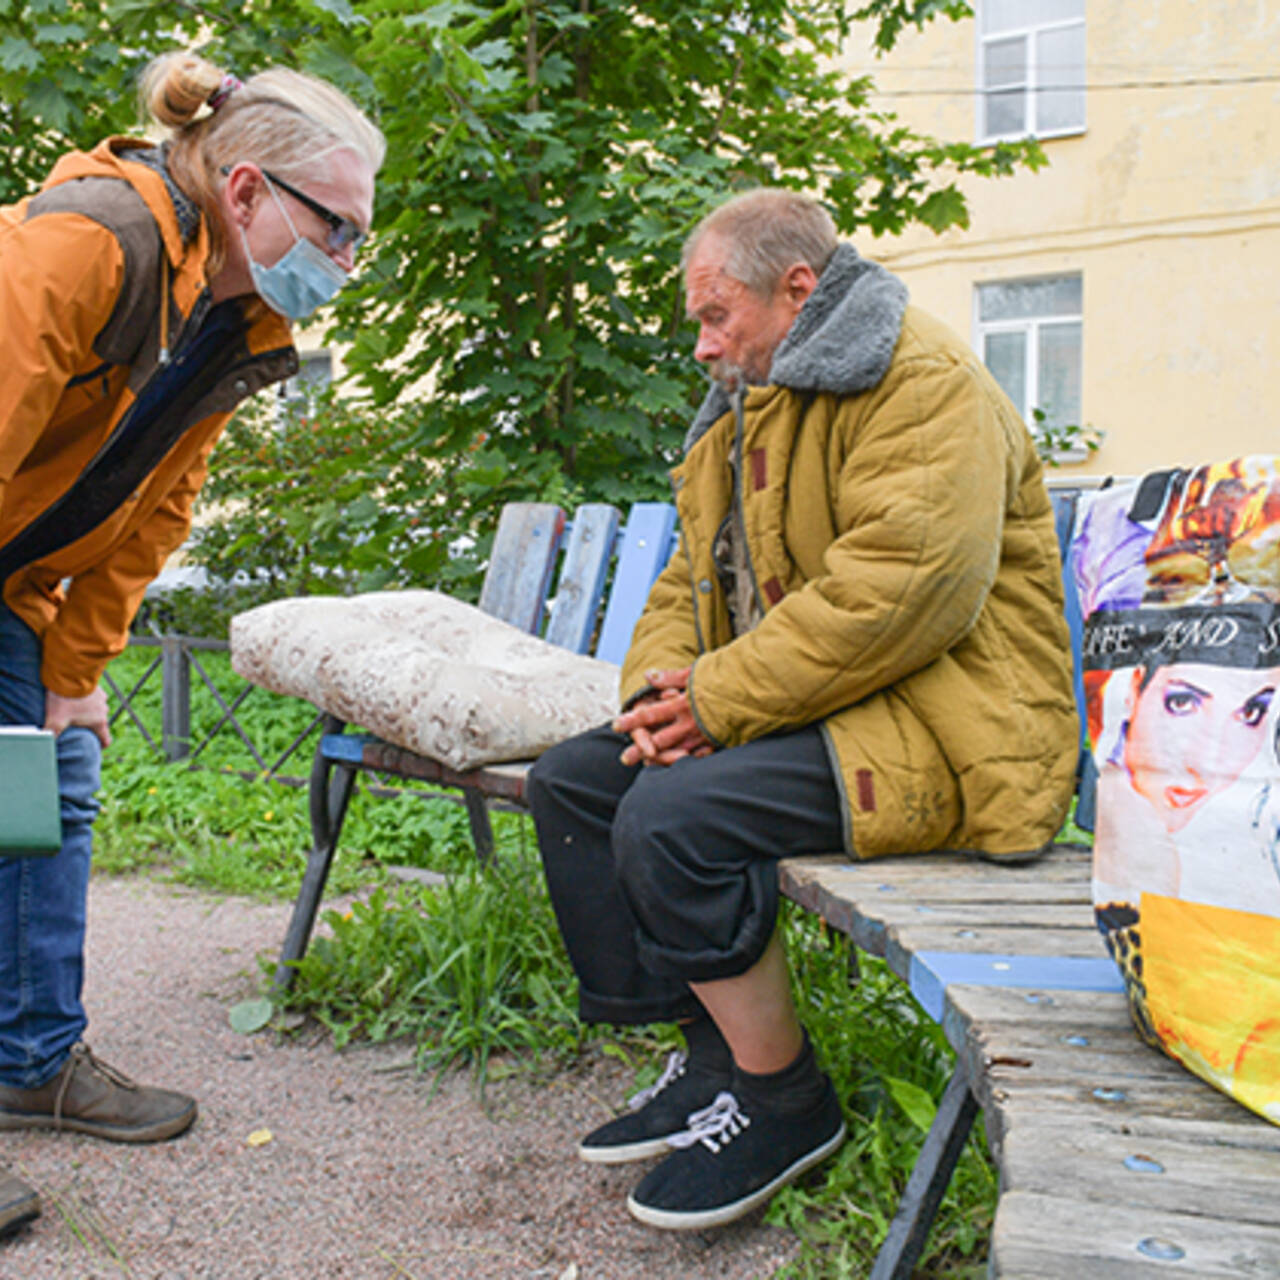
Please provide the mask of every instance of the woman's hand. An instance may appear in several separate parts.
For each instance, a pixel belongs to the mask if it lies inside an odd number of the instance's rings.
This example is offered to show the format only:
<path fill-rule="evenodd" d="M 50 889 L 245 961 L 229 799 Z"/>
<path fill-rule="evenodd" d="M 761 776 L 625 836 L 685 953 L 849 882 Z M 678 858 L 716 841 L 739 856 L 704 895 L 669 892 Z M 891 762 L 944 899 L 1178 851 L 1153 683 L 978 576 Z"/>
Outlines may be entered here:
<path fill-rule="evenodd" d="M 110 746 L 111 737 L 108 725 L 108 701 L 105 693 L 100 687 L 82 698 L 67 698 L 46 690 L 45 729 L 57 735 L 67 728 L 74 725 L 88 728 L 96 735 L 103 747 Z"/>

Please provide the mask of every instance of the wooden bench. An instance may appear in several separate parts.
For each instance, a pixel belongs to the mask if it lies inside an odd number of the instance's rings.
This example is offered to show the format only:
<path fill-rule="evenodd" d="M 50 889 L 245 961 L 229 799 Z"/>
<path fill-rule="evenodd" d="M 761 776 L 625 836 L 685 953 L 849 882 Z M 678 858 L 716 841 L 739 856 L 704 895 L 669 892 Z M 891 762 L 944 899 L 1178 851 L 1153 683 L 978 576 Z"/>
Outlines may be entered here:
<path fill-rule="evenodd" d="M 1001 1183 L 991 1246 L 990 1275 L 1035 1280 L 1189 1275 L 1279 1277 L 1280 1129 L 1261 1120 L 1140 1042 L 1131 1027 L 1122 986 L 1092 920 L 1089 849 L 1066 845 L 1035 865 L 1012 868 L 949 855 L 919 855 L 855 863 L 840 855 L 788 859 L 779 865 L 783 893 L 886 962 L 944 1029 L 957 1055 L 956 1067 L 873 1270 L 873 1280 L 908 1280 L 976 1115 L 982 1109 Z M 612 508 L 581 508 L 571 524 L 546 637 L 582 653 L 598 628 L 597 656 L 620 662 L 649 587 L 673 546 L 674 510 L 665 504 L 639 504 L 622 527 Z M 521 805 L 526 763 L 459 773 L 331 722 L 317 749 L 310 792 L 314 844 L 275 980 L 285 986 L 306 947 L 356 771 L 375 770 L 463 789 L 479 856 L 493 851 L 485 801 L 494 798 Z M 565 527 L 565 514 L 552 506 L 504 509 L 481 607 L 537 632 Z M 1076 820 L 1092 828 L 1092 764 L 1083 754 Z M 1053 492 L 1060 544 L 1069 537 L 1077 491 Z M 1067 614 L 1078 651 L 1080 626 L 1074 591 L 1068 589 Z M 611 590 L 607 568 L 617 547 Z"/>
<path fill-rule="evenodd" d="M 624 523 L 618 510 L 609 504 L 583 504 L 570 520 L 556 504 L 508 503 L 501 514 L 479 602 L 481 610 L 570 650 L 620 664 L 653 582 L 674 549 L 676 514 L 670 503 L 634 503 Z M 295 963 L 305 954 L 341 833 L 355 777 L 363 770 L 463 791 L 474 846 L 482 863 L 491 858 L 494 845 L 488 810 L 490 800 L 521 806 L 528 762 L 496 765 L 460 772 L 367 734 L 352 732 L 337 717 L 327 716 L 313 759 L 308 791 L 312 846 L 274 976 L 274 987 L 284 991 L 292 982 Z"/>

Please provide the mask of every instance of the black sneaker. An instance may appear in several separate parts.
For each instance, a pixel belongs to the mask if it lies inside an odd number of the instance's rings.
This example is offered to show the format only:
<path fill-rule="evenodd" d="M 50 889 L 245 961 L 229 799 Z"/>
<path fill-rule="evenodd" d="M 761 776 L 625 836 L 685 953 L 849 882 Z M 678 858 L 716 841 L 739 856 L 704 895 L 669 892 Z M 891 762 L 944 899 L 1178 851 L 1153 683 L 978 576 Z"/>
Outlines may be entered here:
<path fill-rule="evenodd" d="M 688 1130 L 670 1141 L 676 1151 L 644 1177 L 627 1200 L 629 1211 L 642 1222 L 664 1229 L 699 1229 L 728 1224 L 768 1201 L 775 1192 L 835 1151 L 845 1139 L 846 1129 L 837 1097 L 828 1079 L 823 1099 L 812 1112 L 796 1116 L 753 1108 L 748 1114 L 731 1091 L 720 1092 L 711 1106 L 691 1117 Z"/>
<path fill-rule="evenodd" d="M 670 1152 L 669 1138 L 688 1129 L 692 1113 L 704 1108 L 732 1082 L 731 1066 L 718 1069 L 691 1062 L 684 1051 L 674 1051 L 657 1083 L 629 1098 L 630 1112 L 599 1127 L 584 1138 L 578 1148 L 579 1157 L 588 1162 L 610 1164 L 641 1160 Z"/>

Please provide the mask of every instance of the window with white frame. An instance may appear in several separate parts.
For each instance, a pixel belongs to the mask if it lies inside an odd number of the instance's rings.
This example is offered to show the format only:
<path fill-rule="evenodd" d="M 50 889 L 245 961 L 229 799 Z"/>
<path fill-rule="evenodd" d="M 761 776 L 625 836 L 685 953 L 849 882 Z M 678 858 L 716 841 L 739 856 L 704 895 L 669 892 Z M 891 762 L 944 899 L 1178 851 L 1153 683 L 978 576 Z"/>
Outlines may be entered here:
<path fill-rule="evenodd" d="M 1032 135 L 1046 137 L 1082 132 L 1085 127 L 1085 0 L 979 0 L 978 9 L 979 55 L 979 139 L 988 140 Z"/>
<path fill-rule="evenodd" d="M 983 360 L 1033 431 L 1039 426 L 1054 432 L 1068 426 L 1081 427 L 1082 349 L 1082 277 L 1077 274 L 1045 278 L 979 284 L 976 293 L 976 344 Z M 1035 410 L 1042 412 L 1043 421 L 1037 418 Z"/>

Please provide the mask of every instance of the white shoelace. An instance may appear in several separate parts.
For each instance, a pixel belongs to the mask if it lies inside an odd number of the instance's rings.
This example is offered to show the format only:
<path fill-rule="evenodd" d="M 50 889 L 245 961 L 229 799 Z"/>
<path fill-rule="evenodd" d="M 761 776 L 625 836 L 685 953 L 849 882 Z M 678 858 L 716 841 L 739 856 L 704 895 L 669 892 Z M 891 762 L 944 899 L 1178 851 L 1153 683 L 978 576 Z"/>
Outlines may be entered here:
<path fill-rule="evenodd" d="M 688 1130 L 671 1136 L 668 1141 L 671 1146 L 678 1149 L 687 1148 L 700 1141 L 714 1154 L 750 1125 L 750 1118 L 742 1111 L 736 1098 L 731 1092 L 721 1091 L 708 1108 L 692 1113 L 688 1118 Z"/>
<path fill-rule="evenodd" d="M 631 1110 L 639 1110 L 665 1089 L 670 1084 L 684 1074 L 687 1063 L 687 1054 L 681 1050 L 675 1050 L 669 1056 L 661 1076 L 655 1083 L 639 1091 L 628 1100 L 628 1105 Z"/>

